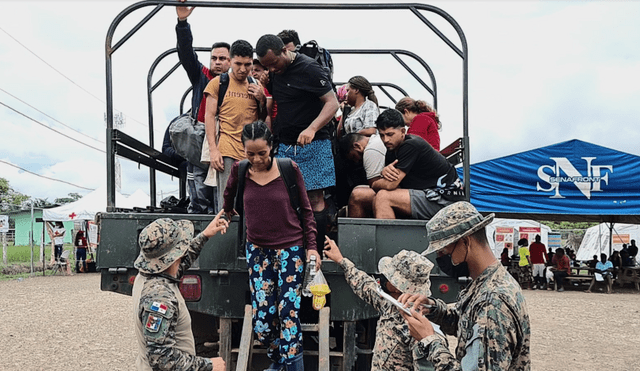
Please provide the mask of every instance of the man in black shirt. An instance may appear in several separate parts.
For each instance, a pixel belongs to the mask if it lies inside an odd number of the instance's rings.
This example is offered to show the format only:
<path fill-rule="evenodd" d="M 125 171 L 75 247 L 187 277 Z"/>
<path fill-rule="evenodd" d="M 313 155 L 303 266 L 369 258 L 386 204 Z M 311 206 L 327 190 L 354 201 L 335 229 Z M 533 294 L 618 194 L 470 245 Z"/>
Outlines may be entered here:
<path fill-rule="evenodd" d="M 373 203 L 375 217 L 381 219 L 410 218 L 428 220 L 444 207 L 456 201 L 464 199 L 463 185 L 454 167 L 438 152 L 420 137 L 406 134 L 402 113 L 394 109 L 388 109 L 379 116 L 376 123 L 379 134 L 387 149 L 385 161 L 386 165 L 382 172 L 383 181 L 377 183 L 373 190 L 377 192 Z"/>
<path fill-rule="evenodd" d="M 273 124 L 273 131 L 278 144 L 276 157 L 290 158 L 297 163 L 304 179 L 306 189 L 316 220 L 318 231 L 318 250 L 323 249 L 324 233 L 327 223 L 327 213 L 324 197 L 324 190 L 335 185 L 335 172 L 329 131 L 326 126 L 334 116 L 338 108 L 338 103 L 332 88 L 331 80 L 323 68 L 314 60 L 304 55 L 287 50 L 282 40 L 276 35 L 267 34 L 262 36 L 256 44 L 256 53 L 260 62 L 270 73 L 267 88 L 277 105 L 277 115 Z"/>
<path fill-rule="evenodd" d="M 630 242 L 631 243 L 629 247 L 628 248 L 629 255 L 631 259 L 636 259 L 636 255 L 638 254 L 638 245 L 637 247 L 636 242 L 633 238 Z"/>

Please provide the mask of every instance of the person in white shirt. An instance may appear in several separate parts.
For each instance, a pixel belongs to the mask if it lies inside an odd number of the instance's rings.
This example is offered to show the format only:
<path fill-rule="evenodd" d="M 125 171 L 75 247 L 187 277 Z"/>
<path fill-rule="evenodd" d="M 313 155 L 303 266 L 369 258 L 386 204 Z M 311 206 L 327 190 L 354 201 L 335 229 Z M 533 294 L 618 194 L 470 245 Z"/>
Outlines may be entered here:
<path fill-rule="evenodd" d="M 614 268 L 612 262 L 607 260 L 607 255 L 603 253 L 600 255 L 601 259 L 596 265 L 594 274 L 589 289 L 585 291 L 590 294 L 596 282 L 606 282 L 607 288 L 607 292 L 609 295 L 612 291 L 612 286 L 613 282 L 612 277 L 613 273 L 612 272 Z"/>
<path fill-rule="evenodd" d="M 344 157 L 357 164 L 362 163 L 366 174 L 368 185 L 362 185 L 358 186 L 353 189 L 349 198 L 348 209 L 348 217 L 373 217 L 373 199 L 375 196 L 373 189 L 373 185 L 382 178 L 381 173 L 385 165 L 386 148 L 383 143 L 378 134 L 367 136 L 356 133 L 351 133 L 344 136 L 340 141 L 340 147 Z"/>
<path fill-rule="evenodd" d="M 62 254 L 64 242 L 64 236 L 66 231 L 62 222 L 54 222 L 56 223 L 53 229 L 54 251 L 54 256 L 57 261 Z"/>

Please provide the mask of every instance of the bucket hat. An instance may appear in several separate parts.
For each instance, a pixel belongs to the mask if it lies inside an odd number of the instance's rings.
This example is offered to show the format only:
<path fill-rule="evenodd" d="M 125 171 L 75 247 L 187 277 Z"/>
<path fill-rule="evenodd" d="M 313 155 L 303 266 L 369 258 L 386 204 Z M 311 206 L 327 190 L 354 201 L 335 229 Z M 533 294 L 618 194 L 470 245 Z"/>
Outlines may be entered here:
<path fill-rule="evenodd" d="M 168 218 L 162 218 L 154 221 L 144 228 L 140 234 L 138 240 L 140 248 L 140 253 L 134 264 L 135 268 L 144 273 L 152 274 L 161 272 L 165 270 L 179 258 L 185 255 L 188 250 L 189 245 L 194 233 L 194 227 L 191 221 L 185 220 L 174 221 Z"/>
<path fill-rule="evenodd" d="M 464 201 L 460 201 L 447 206 L 439 211 L 426 225 L 427 233 L 429 241 L 429 246 L 422 254 L 427 255 L 442 249 L 446 246 L 474 233 L 489 224 L 493 219 L 495 214 L 490 214 L 484 217 L 479 213 L 475 207 L 468 202 Z"/>
<path fill-rule="evenodd" d="M 434 264 L 425 257 L 414 251 L 403 250 L 392 257 L 384 257 L 379 260 L 378 267 L 379 272 L 385 276 L 391 284 L 403 293 L 420 294 L 427 296 L 431 296 L 430 285 L 430 273 Z"/>

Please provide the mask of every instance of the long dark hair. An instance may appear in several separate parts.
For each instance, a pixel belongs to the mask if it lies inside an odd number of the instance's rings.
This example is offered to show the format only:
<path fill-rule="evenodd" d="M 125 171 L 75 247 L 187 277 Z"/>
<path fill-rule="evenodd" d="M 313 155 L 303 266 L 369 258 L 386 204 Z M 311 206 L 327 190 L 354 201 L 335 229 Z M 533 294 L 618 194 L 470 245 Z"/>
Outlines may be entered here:
<path fill-rule="evenodd" d="M 78 246 L 77 245 L 78 243 L 84 236 L 84 232 L 82 231 L 78 231 L 75 238 L 74 245 Z"/>
<path fill-rule="evenodd" d="M 271 163 L 268 168 L 269 170 L 273 163 L 274 152 L 273 141 L 273 136 L 270 130 L 266 124 L 263 121 L 259 120 L 249 124 L 245 125 L 242 132 L 241 140 L 244 146 L 245 141 L 262 139 L 266 141 L 267 145 L 271 148 L 270 153 Z"/>
<path fill-rule="evenodd" d="M 374 91 L 370 83 L 365 77 L 361 76 L 355 76 L 349 79 L 348 83 L 353 89 L 358 89 L 363 96 L 368 98 L 371 101 L 378 105 L 378 101 Z"/>
<path fill-rule="evenodd" d="M 443 127 L 439 119 L 439 116 L 435 110 L 426 102 L 422 100 L 415 100 L 407 96 L 403 98 L 396 104 L 395 109 L 403 113 L 405 109 L 409 111 L 417 114 L 425 112 L 433 112 L 435 115 L 435 119 L 439 131 Z"/>

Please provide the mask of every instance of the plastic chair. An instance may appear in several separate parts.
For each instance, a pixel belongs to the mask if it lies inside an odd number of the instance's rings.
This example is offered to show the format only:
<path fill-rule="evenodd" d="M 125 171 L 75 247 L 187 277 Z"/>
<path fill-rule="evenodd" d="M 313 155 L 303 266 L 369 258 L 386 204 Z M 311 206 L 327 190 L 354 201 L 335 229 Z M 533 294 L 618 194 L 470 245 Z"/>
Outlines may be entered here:
<path fill-rule="evenodd" d="M 66 268 L 66 267 L 69 262 L 69 260 L 70 250 L 64 250 L 59 258 L 55 261 L 51 275 L 55 275 L 57 271 L 58 272 L 62 273 Z"/>

